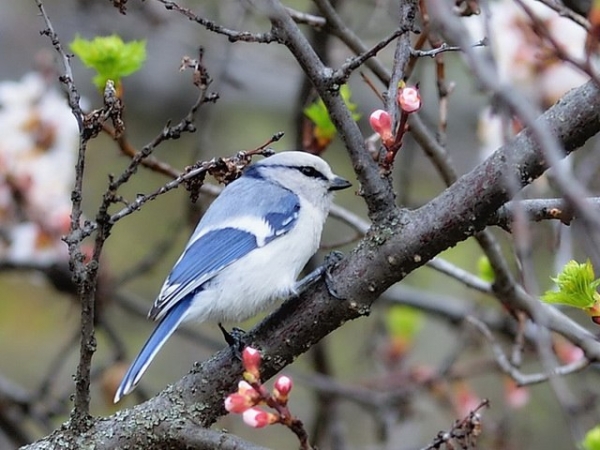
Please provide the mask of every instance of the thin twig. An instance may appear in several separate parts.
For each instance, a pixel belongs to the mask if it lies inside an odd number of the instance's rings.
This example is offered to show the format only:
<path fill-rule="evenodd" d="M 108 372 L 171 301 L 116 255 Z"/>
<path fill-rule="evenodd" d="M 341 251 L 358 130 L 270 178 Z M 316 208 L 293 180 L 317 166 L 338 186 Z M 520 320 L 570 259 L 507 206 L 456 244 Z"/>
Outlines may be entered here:
<path fill-rule="evenodd" d="M 171 177 L 176 177 L 179 173 L 179 171 L 168 164 L 152 156 L 148 156 L 141 161 L 141 164 L 151 170 Z M 128 140 L 125 135 L 116 136 L 114 130 L 104 123 L 103 131 L 116 141 L 122 153 L 130 158 L 134 158 L 139 152 Z"/>
<path fill-rule="evenodd" d="M 467 444 L 460 445 L 461 448 L 476 448 L 476 447 L 470 438 L 476 438 L 479 433 L 479 420 L 478 411 L 485 407 L 485 408 L 489 407 L 489 400 L 484 399 L 470 412 L 468 416 L 456 422 L 450 430 L 440 432 L 434 441 L 427 446 L 422 448 L 421 450 L 433 450 L 440 449 L 442 445 L 446 445 L 446 448 L 450 449 L 455 447 L 451 442 L 456 439 L 463 440 L 467 438 L 469 443 Z"/>
<path fill-rule="evenodd" d="M 146 203 L 169 191 L 179 187 L 183 183 L 202 176 L 211 170 L 221 167 L 225 159 L 228 165 L 239 165 L 243 168 L 248 162 L 248 157 L 258 154 L 264 154 L 267 150 L 261 149 L 257 151 L 243 152 L 239 152 L 236 156 L 228 158 L 214 158 L 209 161 L 200 163 L 190 170 L 183 173 L 173 180 L 149 194 L 139 196 L 126 207 L 115 213 L 110 216 L 109 222 L 113 224 L 117 222 L 126 216 L 140 209 Z"/>
<path fill-rule="evenodd" d="M 392 117 L 392 129 L 395 129 L 402 116 L 397 99 L 400 83 L 406 79 L 406 70 L 409 64 L 411 44 L 410 39 L 410 35 L 407 33 L 398 39 L 394 53 L 394 62 L 391 73 L 387 81 L 387 93 L 385 97 L 385 109 Z M 418 7 L 416 0 L 407 0 L 398 4 L 399 28 L 412 31 L 415 25 L 414 20 L 416 16 Z M 406 119 L 406 114 L 403 118 Z"/>
<path fill-rule="evenodd" d="M 520 208 L 527 219 L 536 222 L 547 220 L 557 220 L 566 225 L 570 225 L 575 217 L 573 209 L 566 200 L 559 198 L 553 198 L 545 199 L 542 198 L 538 199 L 529 199 L 513 201 L 506 204 L 495 212 L 488 222 L 491 225 L 496 225 L 510 232 L 512 231 L 512 224 L 514 217 L 516 207 Z M 600 197 L 591 197 L 586 200 L 595 208 L 600 210 Z"/>
<path fill-rule="evenodd" d="M 509 359 L 505 354 L 501 346 L 497 341 L 487 326 L 481 321 L 473 316 L 467 316 L 465 320 L 476 328 L 487 339 L 491 346 L 494 356 L 499 368 L 506 374 L 510 376 L 519 386 L 524 386 L 538 384 L 547 381 L 554 376 L 563 376 L 578 372 L 589 366 L 590 362 L 586 357 L 569 364 L 553 368 L 550 373 L 546 372 L 542 373 L 524 374 L 516 367 L 512 365 Z"/>
<path fill-rule="evenodd" d="M 549 42 L 558 58 L 563 61 L 570 64 L 581 71 L 586 74 L 595 81 L 597 85 L 600 85 L 600 79 L 597 71 L 594 67 L 589 57 L 584 60 L 580 60 L 571 55 L 564 45 L 559 42 L 548 29 L 544 21 L 536 15 L 532 8 L 531 8 L 521 0 L 515 0 L 531 20 L 532 28 L 538 35 Z"/>
<path fill-rule="evenodd" d="M 561 16 L 565 17 L 571 20 L 581 26 L 588 31 L 590 30 L 591 26 L 589 22 L 586 18 L 567 7 L 563 3 L 556 0 L 537 0 L 556 12 Z"/>
<path fill-rule="evenodd" d="M 131 160 L 129 165 L 118 178 L 111 182 L 109 189 L 115 191 L 122 185 L 127 182 L 136 171 L 141 162 L 151 154 L 155 148 L 167 140 L 179 139 L 182 133 L 187 132 L 192 133 L 196 131 L 195 125 L 194 125 L 196 114 L 202 104 L 215 102 L 218 98 L 218 94 L 208 94 L 208 88 L 212 81 L 203 65 L 202 59 L 204 50 L 200 47 L 197 61 L 189 58 L 185 58 L 181 68 L 186 68 L 191 67 L 194 71 L 194 83 L 199 90 L 198 97 L 186 115 L 176 125 L 172 126 L 168 122 L 160 134 L 156 136 L 154 140 L 143 147 L 141 151 L 135 154 Z"/>
<path fill-rule="evenodd" d="M 329 0 L 315 0 L 315 3 L 323 15 L 327 20 L 328 27 L 332 34 L 339 38 L 342 42 L 356 54 L 363 54 L 369 50 L 362 40 L 355 34 L 353 30 L 348 27 L 343 19 L 339 15 Z M 366 66 L 375 73 L 382 83 L 386 84 L 389 80 L 390 76 L 388 71 L 382 63 L 375 58 L 370 58 L 365 61 Z"/>
<path fill-rule="evenodd" d="M 470 273 L 459 267 L 452 264 L 445 260 L 438 257 L 436 257 L 427 262 L 427 266 L 444 274 L 471 288 L 487 294 L 492 293 L 492 289 L 491 284 L 484 281 L 480 278 Z"/>
<path fill-rule="evenodd" d="M 264 43 L 280 42 L 280 38 L 271 32 L 259 33 L 253 33 L 246 31 L 242 31 L 232 30 L 217 24 L 210 20 L 201 17 L 192 12 L 190 9 L 183 7 L 173 1 L 165 0 L 156 0 L 163 4 L 167 10 L 173 10 L 181 14 L 204 27 L 208 30 L 212 32 L 226 36 L 230 42 Z"/>
<path fill-rule="evenodd" d="M 85 135 L 84 116 L 79 103 L 80 97 L 74 83 L 69 57 L 65 52 L 52 25 L 41 0 L 35 1 L 47 27 L 42 33 L 50 37 L 53 46 L 61 57 L 63 68 L 65 74 L 59 78 L 67 87 L 69 105 L 77 121 L 80 135 L 74 185 L 72 197 L 71 228 L 68 236 L 65 240 L 69 249 L 70 263 L 74 279 L 79 286 L 81 301 L 81 337 L 80 358 L 75 379 L 75 385 L 74 408 L 72 414 L 72 425 L 82 431 L 86 429 L 88 425 L 90 398 L 90 373 L 92 356 L 95 350 L 94 323 L 93 317 L 94 313 L 94 291 L 95 279 L 90 279 L 80 247 L 81 241 L 82 195 L 87 139 Z"/>
<path fill-rule="evenodd" d="M 458 52 L 462 51 L 461 47 L 457 46 L 451 46 L 444 42 L 442 44 L 435 48 L 428 50 L 421 50 L 411 49 L 411 55 L 417 57 L 429 57 L 433 58 L 442 53 L 447 52 Z M 486 40 L 483 39 L 473 45 L 473 47 L 477 47 L 486 46 L 487 44 Z"/>
<path fill-rule="evenodd" d="M 317 28 L 321 28 L 325 26 L 327 22 L 325 18 L 312 14 L 304 12 L 298 11 L 289 7 L 286 7 L 286 10 L 295 22 L 299 24 L 306 24 L 312 27 Z"/>
<path fill-rule="evenodd" d="M 332 77 L 333 82 L 341 85 L 345 83 L 353 71 L 360 67 L 369 59 L 373 57 L 381 50 L 387 46 L 391 42 L 397 38 L 411 31 L 407 28 L 403 28 L 395 31 L 366 51 L 350 59 L 339 68 Z"/>

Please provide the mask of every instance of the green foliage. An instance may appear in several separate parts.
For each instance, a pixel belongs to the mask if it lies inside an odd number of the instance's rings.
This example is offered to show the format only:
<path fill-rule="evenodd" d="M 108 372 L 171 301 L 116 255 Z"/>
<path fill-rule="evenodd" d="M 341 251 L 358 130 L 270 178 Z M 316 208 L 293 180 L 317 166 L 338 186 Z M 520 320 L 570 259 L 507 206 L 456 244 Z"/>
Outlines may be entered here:
<path fill-rule="evenodd" d="M 495 274 L 489 260 L 486 256 L 482 256 L 478 259 L 477 264 L 478 274 L 481 279 L 489 283 L 493 283 L 495 279 Z"/>
<path fill-rule="evenodd" d="M 558 287 L 558 291 L 548 291 L 541 297 L 544 302 L 551 303 L 562 304 L 584 309 L 589 309 L 600 299 L 596 290 L 600 283 L 600 279 L 595 280 L 594 270 L 590 261 L 580 264 L 572 260 L 565 265 L 562 272 L 557 277 L 552 279 Z"/>
<path fill-rule="evenodd" d="M 315 134 L 318 139 L 322 139 L 330 141 L 336 134 L 336 129 L 330 118 L 326 107 L 321 98 L 319 100 L 306 107 L 303 111 L 306 117 L 308 117 L 315 125 Z M 340 95 L 351 113 L 352 119 L 356 121 L 360 119 L 360 114 L 356 112 L 357 108 L 356 104 L 351 102 L 351 91 L 348 85 L 343 85 L 340 89 Z"/>
<path fill-rule="evenodd" d="M 394 337 L 399 337 L 404 339 L 405 341 L 410 342 L 422 328 L 423 324 L 423 314 L 418 310 L 414 308 L 406 306 L 391 306 L 386 315 L 386 325 L 389 333 Z"/>
<path fill-rule="evenodd" d="M 92 40 L 86 40 L 77 36 L 70 45 L 71 50 L 80 58 L 85 66 L 94 69 L 97 73 L 93 79 L 93 83 L 98 89 L 103 90 L 108 79 L 113 80 L 118 90 L 120 88 L 121 78 L 132 74 L 140 69 L 146 58 L 146 40 L 134 41 L 126 43 L 117 35 L 102 37 L 97 37 Z"/>
<path fill-rule="evenodd" d="M 600 450 L 600 425 L 593 428 L 587 432 L 583 441 L 582 442 L 582 446 L 584 450 Z"/>

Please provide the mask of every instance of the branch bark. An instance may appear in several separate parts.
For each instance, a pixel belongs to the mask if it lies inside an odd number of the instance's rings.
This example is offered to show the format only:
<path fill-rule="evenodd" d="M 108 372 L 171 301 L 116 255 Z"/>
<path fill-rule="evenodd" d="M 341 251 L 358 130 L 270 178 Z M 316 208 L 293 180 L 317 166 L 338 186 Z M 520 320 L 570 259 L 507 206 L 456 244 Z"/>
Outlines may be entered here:
<path fill-rule="evenodd" d="M 345 300 L 331 298 L 323 281 L 311 286 L 297 297 L 288 301 L 249 333 L 248 340 L 264 353 L 263 378 L 271 377 L 318 341 L 348 321 L 369 314 L 372 304 L 389 287 L 442 251 L 457 244 L 483 229 L 498 209 L 509 200 L 513 188 L 506 185 L 508 179 L 518 179 L 523 187 L 548 169 L 542 151 L 527 129 L 429 203 L 414 211 L 406 211 L 395 207 L 387 217 L 374 225 L 356 247 L 333 271 L 333 286 Z M 182 447 L 194 445 L 198 438 L 198 426 L 208 427 L 224 414 L 223 400 L 228 393 L 234 390 L 241 373 L 241 365 L 226 348 L 210 359 L 193 367 L 192 372 L 147 402 L 105 418 L 95 419 L 86 433 L 75 436 L 63 429 L 27 447 L 31 449 L 62 448 L 70 443 L 72 449 L 94 445 L 96 449 L 108 449 L 126 445 L 150 449 L 164 448 L 168 445 Z M 539 118 L 554 134 L 568 153 L 580 147 L 600 130 L 600 90 L 591 82 L 569 93 Z M 581 347 L 591 361 L 600 361 L 600 345 L 591 334 L 551 307 L 541 304 L 536 305 L 545 316 L 547 325 Z"/>

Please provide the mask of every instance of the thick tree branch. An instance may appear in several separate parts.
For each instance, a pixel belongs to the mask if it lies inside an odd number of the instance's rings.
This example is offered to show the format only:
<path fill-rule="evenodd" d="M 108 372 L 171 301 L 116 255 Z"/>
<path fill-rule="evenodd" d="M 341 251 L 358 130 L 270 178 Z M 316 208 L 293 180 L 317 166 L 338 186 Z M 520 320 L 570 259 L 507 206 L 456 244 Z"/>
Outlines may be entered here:
<path fill-rule="evenodd" d="M 389 287 L 442 251 L 482 230 L 498 209 L 510 199 L 506 178 L 517 178 L 523 186 L 540 176 L 547 167 L 543 153 L 527 129 L 429 203 L 415 211 L 391 214 L 387 221 L 374 226 L 356 248 L 333 271 L 333 285 L 346 300 L 342 301 L 330 297 L 324 282 L 311 286 L 296 299 L 291 299 L 248 334 L 249 342 L 261 349 L 265 356 L 263 368 L 265 378 L 272 376 L 321 339 L 346 322 L 369 313 L 372 303 Z M 138 445 L 148 449 L 160 448 L 186 438 L 192 439 L 198 425 L 208 426 L 224 413 L 223 398 L 234 389 L 242 370 L 239 363 L 226 348 L 194 368 L 191 373 L 149 401 L 110 417 L 95 421 L 86 433 L 77 437 L 80 446 L 94 442 L 97 449 L 112 448 L 116 445 Z M 569 153 L 600 131 L 600 91 L 591 82 L 570 92 L 540 118 Z M 582 348 L 590 361 L 600 361 L 600 345 L 591 334 L 550 306 L 535 303 L 549 328 L 560 333 Z M 27 448 L 49 448 L 70 436 L 63 429 Z"/>

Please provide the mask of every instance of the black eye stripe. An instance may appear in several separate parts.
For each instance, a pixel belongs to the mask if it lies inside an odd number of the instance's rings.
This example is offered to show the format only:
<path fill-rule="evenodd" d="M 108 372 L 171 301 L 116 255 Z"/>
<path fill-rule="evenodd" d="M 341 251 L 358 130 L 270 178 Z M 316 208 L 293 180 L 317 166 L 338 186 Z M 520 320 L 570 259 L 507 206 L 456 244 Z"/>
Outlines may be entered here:
<path fill-rule="evenodd" d="M 313 167 L 311 166 L 300 166 L 296 168 L 304 175 L 308 177 L 319 179 L 327 180 L 327 178 L 319 171 Z"/>
<path fill-rule="evenodd" d="M 327 181 L 329 180 L 324 174 L 317 169 L 311 166 L 302 166 L 276 165 L 266 165 L 257 164 L 247 167 L 244 171 L 244 176 L 259 179 L 264 179 L 263 170 L 269 171 L 271 169 L 276 168 L 280 168 L 292 170 L 297 170 L 305 176 L 311 178 Z"/>

